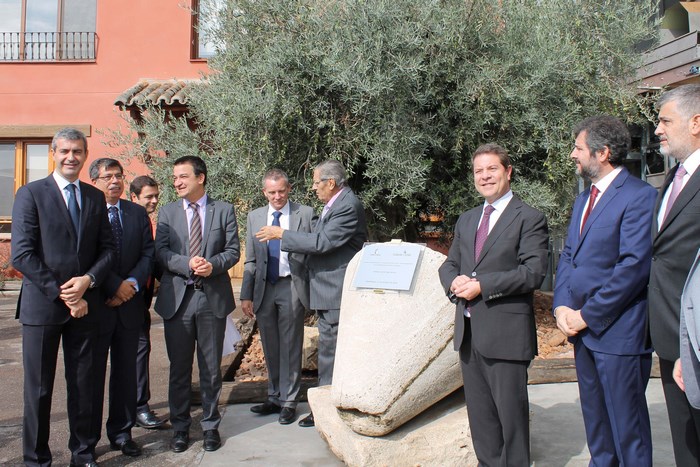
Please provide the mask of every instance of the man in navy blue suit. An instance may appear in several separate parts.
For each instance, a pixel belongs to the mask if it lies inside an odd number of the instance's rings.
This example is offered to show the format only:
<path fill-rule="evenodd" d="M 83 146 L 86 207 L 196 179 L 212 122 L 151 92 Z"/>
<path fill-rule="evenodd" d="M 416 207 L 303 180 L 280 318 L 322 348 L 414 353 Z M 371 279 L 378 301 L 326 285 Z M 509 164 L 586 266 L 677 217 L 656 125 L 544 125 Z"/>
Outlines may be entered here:
<path fill-rule="evenodd" d="M 647 338 L 646 289 L 651 263 L 651 240 L 649 233 L 657 190 L 630 174 L 622 165 L 630 145 L 630 135 L 624 124 L 612 116 L 599 116 L 586 119 L 575 128 L 576 139 L 571 156 L 577 166 L 577 174 L 592 182 L 592 186 L 576 198 L 565 245 L 557 271 L 553 307 L 559 329 L 566 334 L 574 345 L 576 367 L 583 415 L 592 465 L 601 466 L 633 465 L 652 466 L 651 430 L 645 392 L 651 369 L 651 349 Z"/>
<path fill-rule="evenodd" d="M 88 156 L 86 137 L 78 130 L 67 128 L 56 133 L 52 142 L 52 153 L 55 166 L 54 172 L 44 179 L 30 183 L 17 191 L 13 208 L 12 227 L 12 265 L 24 275 L 17 315 L 22 325 L 23 343 L 24 395 L 23 458 L 27 466 L 50 466 L 52 461 L 49 443 L 51 403 L 59 345 L 63 343 L 70 438 L 71 466 L 95 466 L 94 440 L 97 435 L 92 429 L 92 401 L 94 380 L 93 353 L 98 338 L 99 322 L 105 306 L 98 287 L 108 276 L 115 255 L 114 244 L 103 193 L 88 184 L 79 181 L 79 174 Z"/>
<path fill-rule="evenodd" d="M 140 330 L 144 320 L 145 302 L 143 297 L 154 260 L 154 245 L 150 220 L 144 208 L 139 205 L 120 198 L 124 191 L 124 177 L 122 165 L 116 160 L 108 158 L 99 158 L 90 165 L 89 174 L 92 181 L 105 195 L 107 209 L 117 250 L 116 260 L 101 289 L 106 300 L 107 310 L 102 315 L 99 338 L 96 347 L 93 425 L 98 440 L 101 432 L 105 381 L 108 355 L 110 360 L 108 419 L 106 425 L 107 433 L 112 450 L 121 450 L 125 456 L 139 456 L 142 450 L 132 439 L 131 430 L 136 421 L 137 393 L 136 389 L 137 357 Z"/>

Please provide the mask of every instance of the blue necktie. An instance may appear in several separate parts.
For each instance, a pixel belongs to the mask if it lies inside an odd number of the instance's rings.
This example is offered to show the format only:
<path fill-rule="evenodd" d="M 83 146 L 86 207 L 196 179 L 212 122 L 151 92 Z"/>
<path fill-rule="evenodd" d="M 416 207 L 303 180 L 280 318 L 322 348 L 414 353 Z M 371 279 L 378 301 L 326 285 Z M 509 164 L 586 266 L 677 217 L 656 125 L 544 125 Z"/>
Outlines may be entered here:
<path fill-rule="evenodd" d="M 114 239 L 116 244 L 117 258 L 117 262 L 119 262 L 122 245 L 123 231 L 119 215 L 118 208 L 114 206 L 110 206 L 108 209 L 111 227 Z"/>
<path fill-rule="evenodd" d="M 68 208 L 71 219 L 75 230 L 76 238 L 77 239 L 79 235 L 80 217 L 80 209 L 77 201 L 76 186 L 71 183 L 66 188 L 69 194 L 68 199 Z"/>
<path fill-rule="evenodd" d="M 267 273 L 267 279 L 271 284 L 275 284 L 279 278 L 279 264 L 281 252 L 281 241 L 278 239 L 268 240 L 268 250 Z M 273 214 L 272 226 L 280 226 L 280 216 L 283 214 L 279 211 L 275 211 Z"/>

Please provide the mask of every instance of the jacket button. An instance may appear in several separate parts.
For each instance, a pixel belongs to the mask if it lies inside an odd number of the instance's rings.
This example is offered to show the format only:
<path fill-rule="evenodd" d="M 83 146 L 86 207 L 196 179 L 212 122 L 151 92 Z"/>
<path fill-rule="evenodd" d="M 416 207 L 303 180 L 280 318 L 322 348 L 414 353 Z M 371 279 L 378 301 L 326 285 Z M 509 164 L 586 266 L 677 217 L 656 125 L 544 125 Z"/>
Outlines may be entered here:
<path fill-rule="evenodd" d="M 476 272 L 472 272 L 471 275 L 472 277 L 476 277 Z"/>

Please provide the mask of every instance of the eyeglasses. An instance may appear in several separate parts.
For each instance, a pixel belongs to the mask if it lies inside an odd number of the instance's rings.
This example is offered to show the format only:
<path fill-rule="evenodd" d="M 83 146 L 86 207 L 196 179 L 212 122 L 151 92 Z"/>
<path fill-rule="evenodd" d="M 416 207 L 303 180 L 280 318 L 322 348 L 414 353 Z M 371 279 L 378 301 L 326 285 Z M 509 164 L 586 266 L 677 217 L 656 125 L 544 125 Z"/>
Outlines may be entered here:
<path fill-rule="evenodd" d="M 113 174 L 111 175 L 107 175 L 98 177 L 96 178 L 105 182 L 110 182 L 113 178 L 117 180 L 117 181 L 121 181 L 126 177 L 122 174 Z"/>
<path fill-rule="evenodd" d="M 329 180 L 329 178 L 321 178 L 321 179 L 317 181 L 315 180 L 313 181 L 312 186 L 314 188 L 318 186 L 323 182 Z"/>

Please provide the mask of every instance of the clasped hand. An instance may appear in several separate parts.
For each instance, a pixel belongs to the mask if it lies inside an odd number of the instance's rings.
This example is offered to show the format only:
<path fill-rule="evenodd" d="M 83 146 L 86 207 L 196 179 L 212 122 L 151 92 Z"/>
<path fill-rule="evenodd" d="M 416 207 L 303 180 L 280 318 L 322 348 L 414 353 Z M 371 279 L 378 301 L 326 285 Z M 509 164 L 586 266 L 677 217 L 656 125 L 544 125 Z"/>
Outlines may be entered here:
<path fill-rule="evenodd" d="M 476 278 L 471 278 L 465 275 L 460 275 L 455 278 L 450 286 L 450 290 L 458 297 L 468 300 L 472 300 L 481 294 L 480 282 Z"/>
<path fill-rule="evenodd" d="M 136 283 L 132 281 L 128 280 L 124 280 L 120 285 L 113 297 L 109 299 L 106 303 L 108 306 L 113 307 L 119 306 L 126 302 L 135 296 L 136 292 Z"/>
<path fill-rule="evenodd" d="M 581 315 L 581 310 L 573 310 L 572 308 L 565 306 L 559 306 L 556 310 L 556 318 L 557 326 L 565 335 L 570 337 L 578 334 L 583 329 L 587 328 L 587 324 L 583 319 Z"/>
<path fill-rule="evenodd" d="M 190 259 L 189 263 L 189 267 L 194 273 L 196 275 L 203 277 L 208 277 L 213 272 L 213 267 L 211 263 L 204 258 L 200 256 L 195 256 Z"/>
<path fill-rule="evenodd" d="M 81 318 L 88 314 L 88 306 L 86 301 L 82 298 L 85 292 L 88 288 L 91 280 L 89 276 L 78 276 L 70 279 L 60 287 L 61 291 L 59 296 L 69 309 L 71 316 L 75 318 Z"/>

